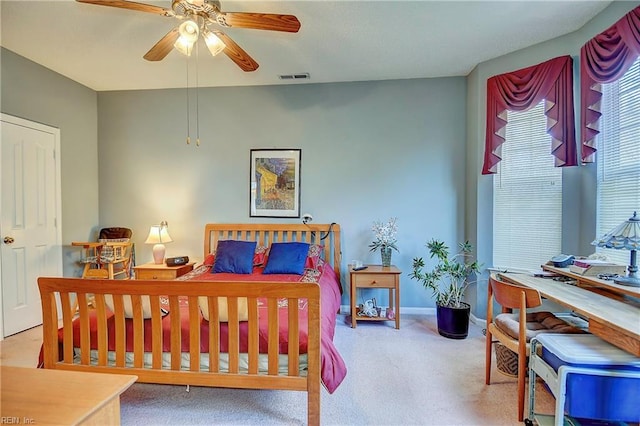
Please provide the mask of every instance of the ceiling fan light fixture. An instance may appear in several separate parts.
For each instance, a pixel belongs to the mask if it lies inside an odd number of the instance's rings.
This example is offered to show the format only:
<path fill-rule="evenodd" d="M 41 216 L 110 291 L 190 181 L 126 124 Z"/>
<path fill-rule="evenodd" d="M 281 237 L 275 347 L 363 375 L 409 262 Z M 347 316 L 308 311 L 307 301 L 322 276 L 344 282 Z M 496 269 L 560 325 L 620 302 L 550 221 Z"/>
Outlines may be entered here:
<path fill-rule="evenodd" d="M 199 34 L 199 28 L 196 22 L 188 20 L 179 25 L 178 31 L 180 35 L 174 44 L 174 48 L 184 55 L 186 56 L 190 56 L 194 45 L 197 41 Z"/>
<path fill-rule="evenodd" d="M 223 51 L 226 47 L 225 43 L 214 33 L 206 29 L 203 32 L 203 37 L 205 41 L 207 47 L 212 55 L 215 56 Z"/>
<path fill-rule="evenodd" d="M 180 37 L 174 44 L 174 47 L 177 51 L 186 56 L 190 56 L 193 49 L 194 43 L 195 42 L 189 42 L 184 40 Z"/>
<path fill-rule="evenodd" d="M 180 38 L 187 42 L 192 44 L 196 42 L 198 38 L 199 34 L 199 28 L 197 23 L 191 20 L 186 20 L 188 21 L 183 22 L 179 27 Z"/>
<path fill-rule="evenodd" d="M 251 29 L 295 33 L 299 31 L 301 24 L 296 16 L 283 14 L 242 12 L 222 12 L 220 6 L 220 0 L 171 0 L 171 9 L 167 8 L 128 0 L 109 1 L 105 0 L 76 0 L 82 3 L 87 3 L 156 14 L 166 17 L 175 18 L 181 22 L 175 26 L 152 47 L 142 58 L 151 61 L 162 61 L 174 48 L 184 55 L 190 56 L 195 47 L 198 54 L 197 42 L 201 34 L 207 43 L 207 47 L 213 56 L 222 52 L 243 71 L 250 72 L 257 70 L 260 65 L 230 37 L 221 31 L 208 29 L 209 24 L 219 25 L 225 28 Z"/>

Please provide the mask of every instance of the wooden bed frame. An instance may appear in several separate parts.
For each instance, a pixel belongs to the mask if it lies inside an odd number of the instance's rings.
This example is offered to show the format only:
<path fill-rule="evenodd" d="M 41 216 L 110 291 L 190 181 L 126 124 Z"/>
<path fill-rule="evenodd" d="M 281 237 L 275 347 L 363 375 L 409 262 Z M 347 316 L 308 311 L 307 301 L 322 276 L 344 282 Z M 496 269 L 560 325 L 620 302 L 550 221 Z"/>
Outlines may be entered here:
<path fill-rule="evenodd" d="M 206 224 L 204 232 L 204 255 L 211 253 L 215 250 L 218 241 L 230 239 L 256 241 L 260 245 L 267 246 L 274 242 L 286 242 L 297 241 L 324 245 L 324 260 L 330 264 L 340 279 L 341 253 L 340 232 L 340 225 L 334 224 L 319 224 L 315 225 L 307 224 Z"/>
<path fill-rule="evenodd" d="M 320 288 L 317 283 L 241 282 L 226 283 L 205 281 L 162 281 L 138 280 L 134 281 L 68 278 L 42 278 L 38 280 L 41 295 L 43 314 L 43 368 L 137 375 L 140 382 L 218 387 L 293 390 L 306 391 L 308 396 L 308 424 L 320 424 L 320 341 L 321 325 Z M 238 239 L 255 241 L 266 246 L 272 242 L 301 241 L 324 245 L 325 259 L 335 270 L 339 280 L 341 258 L 339 225 L 273 224 L 207 224 L 205 228 L 204 255 L 210 253 L 220 239 Z M 278 338 L 278 321 L 269 321 L 268 373 L 258 373 L 258 297 L 266 299 L 269 318 L 278 318 L 278 299 L 287 298 L 290 306 L 298 306 L 298 299 L 306 299 L 308 304 L 308 342 L 306 374 L 299 372 L 300 358 L 298 347 L 298 309 L 291 309 L 288 314 L 289 336 L 288 371 L 286 375 L 278 374 L 278 347 L 276 343 Z M 220 352 L 217 334 L 219 327 L 217 297 L 227 297 L 229 312 L 228 328 L 229 332 L 228 371 L 221 371 L 218 361 Z M 248 371 L 239 372 L 239 326 L 237 302 L 240 297 L 247 298 L 249 320 Z M 189 305 L 190 365 L 188 369 L 181 368 L 181 350 L 179 297 L 187 297 Z M 171 369 L 162 368 L 161 297 L 168 299 L 171 316 Z M 108 361 L 105 294 L 113 295 L 116 335 L 115 366 Z M 125 318 L 122 295 L 130 295 L 133 308 L 133 365 L 127 365 L 125 359 Z M 149 296 L 153 347 L 151 352 L 152 366 L 144 365 L 143 328 L 144 321 L 141 296 Z M 92 295 L 96 299 L 93 303 L 97 317 L 98 363 L 90 361 L 89 299 Z M 200 336 L 198 296 L 209 297 L 210 336 Z M 74 360 L 72 321 L 77 314 L 80 325 L 80 360 Z M 209 339 L 209 371 L 200 371 L 200 339 Z M 78 313 L 71 312 L 75 294 L 79 303 Z M 64 328 L 60 344 L 58 329 L 61 324 Z"/>

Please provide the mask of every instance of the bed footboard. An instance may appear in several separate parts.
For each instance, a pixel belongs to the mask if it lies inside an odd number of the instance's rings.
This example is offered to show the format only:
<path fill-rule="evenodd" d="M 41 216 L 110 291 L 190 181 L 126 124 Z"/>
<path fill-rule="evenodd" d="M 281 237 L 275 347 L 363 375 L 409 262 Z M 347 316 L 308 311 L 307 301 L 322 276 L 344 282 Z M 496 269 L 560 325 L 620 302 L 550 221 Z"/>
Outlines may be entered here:
<path fill-rule="evenodd" d="M 77 278 L 38 278 L 43 310 L 43 368 L 138 375 L 139 382 L 239 388 L 296 390 L 308 392 L 308 424 L 320 424 L 320 350 L 321 344 L 320 287 L 312 283 L 255 282 L 163 281 L 148 281 L 88 280 Z M 259 336 L 259 314 L 268 316 L 268 349 L 260 351 Z M 206 334 L 201 333 L 203 320 L 198 303 L 199 296 L 207 298 L 209 319 Z M 280 348 L 281 321 L 287 321 L 287 351 Z M 228 321 L 220 321 L 219 298 L 226 298 Z M 307 324 L 302 323 L 298 308 L 300 302 L 307 305 Z M 306 351 L 300 350 L 300 327 L 306 329 Z M 220 336 L 223 324 L 227 334 L 226 347 L 221 349 Z M 180 305 L 186 301 L 189 315 L 182 315 Z M 284 355 L 286 359 L 286 372 L 278 367 Z M 223 369 L 218 361 L 222 354 L 228 361 Z M 78 300 L 79 311 L 72 312 L 74 297 Z M 240 299 L 246 300 L 246 311 L 238 308 Z M 170 327 L 169 340 L 163 328 L 163 322 Z M 239 337 L 244 326 L 246 333 L 242 345 Z M 188 336 L 184 336 L 184 321 L 188 321 Z M 280 308 L 284 303 L 287 307 L 285 317 Z M 208 360 L 206 370 L 202 367 L 205 356 Z M 170 320 L 164 318 L 168 306 Z M 266 362 L 266 371 L 258 367 Z M 301 359 L 305 362 L 306 368 L 301 368 Z M 259 310 L 259 299 L 264 307 Z M 209 349 L 202 354 L 203 346 Z"/>

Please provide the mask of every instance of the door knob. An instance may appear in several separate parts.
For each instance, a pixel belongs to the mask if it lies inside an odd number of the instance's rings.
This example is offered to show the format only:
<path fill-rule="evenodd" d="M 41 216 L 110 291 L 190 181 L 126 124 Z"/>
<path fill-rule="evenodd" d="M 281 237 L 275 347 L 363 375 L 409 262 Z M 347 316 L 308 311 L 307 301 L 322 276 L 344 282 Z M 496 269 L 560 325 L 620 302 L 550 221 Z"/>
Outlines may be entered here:
<path fill-rule="evenodd" d="M 6 238 L 5 236 L 3 240 L 5 244 L 12 244 L 14 241 L 15 240 L 11 237 L 7 236 Z"/>

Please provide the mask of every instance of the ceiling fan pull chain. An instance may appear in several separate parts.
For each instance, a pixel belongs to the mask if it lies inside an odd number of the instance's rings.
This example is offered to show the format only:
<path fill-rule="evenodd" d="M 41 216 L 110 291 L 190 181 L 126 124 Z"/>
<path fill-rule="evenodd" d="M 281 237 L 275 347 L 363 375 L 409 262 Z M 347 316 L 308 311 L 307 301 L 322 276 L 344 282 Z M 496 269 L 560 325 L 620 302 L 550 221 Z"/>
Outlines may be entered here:
<path fill-rule="evenodd" d="M 189 88 L 189 59 L 187 56 L 186 67 L 187 74 L 186 83 L 186 93 L 187 109 L 186 113 L 187 123 L 187 137 L 186 141 L 189 146 L 190 142 L 190 109 Z"/>
<path fill-rule="evenodd" d="M 200 147 L 199 128 L 199 71 L 199 53 L 198 42 L 195 43 L 196 55 L 196 82 L 195 86 L 196 90 L 196 146 Z"/>

